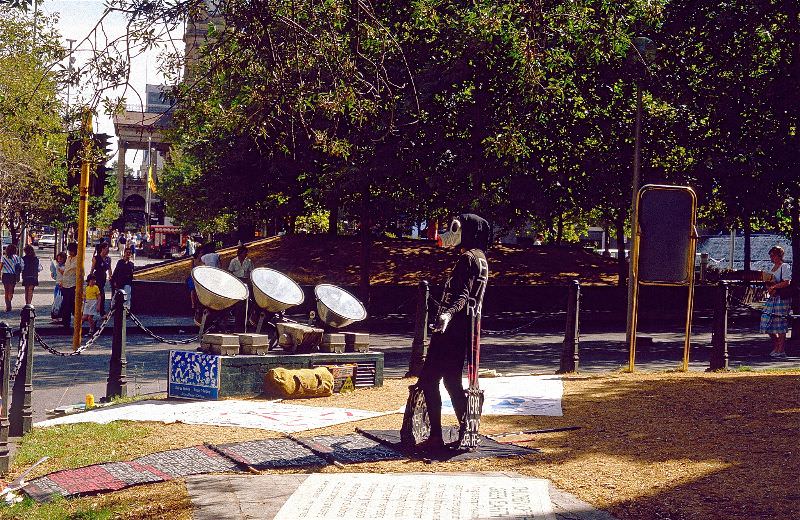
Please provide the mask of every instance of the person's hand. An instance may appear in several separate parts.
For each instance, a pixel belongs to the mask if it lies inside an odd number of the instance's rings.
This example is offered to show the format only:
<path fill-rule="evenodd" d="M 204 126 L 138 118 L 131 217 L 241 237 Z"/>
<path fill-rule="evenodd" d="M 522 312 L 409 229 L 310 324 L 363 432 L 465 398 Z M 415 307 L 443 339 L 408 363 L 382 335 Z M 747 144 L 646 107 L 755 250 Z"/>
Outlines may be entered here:
<path fill-rule="evenodd" d="M 443 313 L 437 318 L 437 323 L 434 328 L 432 332 L 438 332 L 440 333 L 445 331 L 448 325 L 452 318 L 452 315 L 449 313 Z"/>

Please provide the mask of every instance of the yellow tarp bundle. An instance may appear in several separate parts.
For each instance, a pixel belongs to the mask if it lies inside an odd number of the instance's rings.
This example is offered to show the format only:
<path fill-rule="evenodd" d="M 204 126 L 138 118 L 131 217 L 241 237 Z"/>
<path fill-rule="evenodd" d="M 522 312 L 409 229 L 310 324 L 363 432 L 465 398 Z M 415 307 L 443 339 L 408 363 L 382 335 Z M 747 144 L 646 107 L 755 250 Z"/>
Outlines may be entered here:
<path fill-rule="evenodd" d="M 313 369 L 292 369 L 278 368 L 270 369 L 266 375 L 264 389 L 266 394 L 288 398 L 325 397 L 333 395 L 334 377 L 326 367 L 318 367 Z"/>

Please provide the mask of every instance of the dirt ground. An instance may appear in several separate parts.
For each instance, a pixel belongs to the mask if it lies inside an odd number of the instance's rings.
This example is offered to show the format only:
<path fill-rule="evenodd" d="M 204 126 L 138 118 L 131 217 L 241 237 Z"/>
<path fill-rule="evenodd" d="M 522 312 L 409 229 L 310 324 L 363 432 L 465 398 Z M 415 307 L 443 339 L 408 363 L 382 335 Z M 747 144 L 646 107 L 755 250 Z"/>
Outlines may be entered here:
<path fill-rule="evenodd" d="M 250 247 L 250 256 L 256 267 L 264 266 L 279 270 L 301 284 L 331 283 L 341 285 L 359 285 L 361 273 L 361 242 L 355 237 L 335 237 L 327 235 L 287 235 L 280 237 L 272 237 L 253 243 Z M 579 277 L 584 284 L 611 284 L 617 281 L 617 261 L 574 247 L 545 246 L 527 247 L 496 245 L 489 252 L 491 285 L 520 285 L 560 283 Z M 430 242 L 408 239 L 383 239 L 375 242 L 370 257 L 371 285 L 416 285 L 421 278 L 441 283 L 454 262 L 453 251 L 434 246 Z M 136 279 L 149 280 L 184 281 L 192 268 L 189 259 L 137 271 Z M 235 256 L 235 248 L 228 248 L 220 251 L 223 267 Z"/>
<path fill-rule="evenodd" d="M 424 463 L 420 461 L 395 461 L 347 466 L 347 472 L 410 472 L 511 471 L 552 480 L 555 485 L 622 519 L 709 519 L 796 518 L 800 513 L 800 492 L 797 488 L 800 458 L 796 440 L 800 434 L 800 372 L 695 373 L 615 373 L 601 376 L 565 375 L 564 417 L 484 416 L 480 429 L 486 434 L 579 425 L 577 430 L 543 434 L 524 434 L 503 439 L 541 450 L 539 454 L 507 459 L 487 459 L 458 463 Z M 121 450 L 124 460 L 159 450 L 200 444 L 273 437 L 278 434 L 248 429 L 149 424 L 149 433 Z M 190 518 L 191 510 L 183 483 L 175 482 L 134 488 L 84 500 L 103 505 L 126 504 L 124 518 Z M 410 379 L 387 380 L 384 387 L 300 402 L 305 405 L 350 407 L 384 411 L 397 409 L 404 404 Z M 399 429 L 403 417 L 395 414 L 299 434 L 303 436 L 352 433 L 355 427 Z M 330 466 L 322 471 L 340 471 Z"/>

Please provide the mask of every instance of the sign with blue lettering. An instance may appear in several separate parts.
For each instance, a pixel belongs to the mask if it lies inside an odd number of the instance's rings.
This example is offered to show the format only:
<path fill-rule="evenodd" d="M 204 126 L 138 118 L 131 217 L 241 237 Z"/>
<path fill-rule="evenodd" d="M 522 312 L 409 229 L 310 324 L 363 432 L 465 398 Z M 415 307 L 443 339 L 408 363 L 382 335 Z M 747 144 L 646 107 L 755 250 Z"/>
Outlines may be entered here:
<path fill-rule="evenodd" d="M 214 400 L 218 398 L 220 383 L 220 360 L 219 356 L 193 351 L 170 351 L 169 360 L 169 374 L 168 397 Z"/>

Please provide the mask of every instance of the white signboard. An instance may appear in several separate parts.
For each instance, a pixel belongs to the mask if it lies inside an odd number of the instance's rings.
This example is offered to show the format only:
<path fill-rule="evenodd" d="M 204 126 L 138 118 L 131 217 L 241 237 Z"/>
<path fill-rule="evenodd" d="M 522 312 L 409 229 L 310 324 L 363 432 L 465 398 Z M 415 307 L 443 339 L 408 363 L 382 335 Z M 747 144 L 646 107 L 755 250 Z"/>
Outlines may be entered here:
<path fill-rule="evenodd" d="M 392 520 L 457 520 L 503 518 L 547 520 L 556 520 L 549 495 L 549 484 L 547 480 L 520 477 L 448 474 L 322 474 L 316 473 L 310 475 L 287 500 L 273 519 L 278 520 L 344 520 L 349 519 Z"/>

